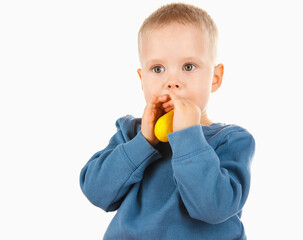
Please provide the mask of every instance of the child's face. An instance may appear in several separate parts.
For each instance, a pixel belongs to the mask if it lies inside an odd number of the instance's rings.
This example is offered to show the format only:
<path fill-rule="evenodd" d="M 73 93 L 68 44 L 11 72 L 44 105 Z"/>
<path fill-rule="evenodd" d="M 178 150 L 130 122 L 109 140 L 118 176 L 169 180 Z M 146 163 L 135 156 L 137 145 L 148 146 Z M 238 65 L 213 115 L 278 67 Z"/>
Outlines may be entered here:
<path fill-rule="evenodd" d="M 149 33 L 141 39 L 141 65 L 142 69 L 137 69 L 141 80 L 142 89 L 147 103 L 149 102 L 153 94 L 157 96 L 168 94 L 172 89 L 180 97 L 189 99 L 199 107 L 200 107 L 202 114 L 206 109 L 210 93 L 218 88 L 212 86 L 213 79 L 217 82 L 217 76 L 211 51 L 209 50 L 208 35 L 197 28 L 193 26 L 183 25 L 177 23 L 173 23 Z"/>

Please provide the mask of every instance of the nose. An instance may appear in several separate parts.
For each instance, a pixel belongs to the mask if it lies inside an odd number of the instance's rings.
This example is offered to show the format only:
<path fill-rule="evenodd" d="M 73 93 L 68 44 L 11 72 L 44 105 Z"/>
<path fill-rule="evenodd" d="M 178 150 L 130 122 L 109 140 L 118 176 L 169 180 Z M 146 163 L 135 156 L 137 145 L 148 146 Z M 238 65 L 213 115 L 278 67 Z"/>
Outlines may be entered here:
<path fill-rule="evenodd" d="M 167 90 L 172 89 L 180 89 L 181 87 L 181 86 L 180 82 L 173 80 L 171 80 L 166 83 L 166 88 Z"/>
<path fill-rule="evenodd" d="M 173 88 L 174 89 L 175 88 L 179 88 L 180 87 L 179 84 L 167 84 L 167 88 L 170 88 L 168 89 Z"/>

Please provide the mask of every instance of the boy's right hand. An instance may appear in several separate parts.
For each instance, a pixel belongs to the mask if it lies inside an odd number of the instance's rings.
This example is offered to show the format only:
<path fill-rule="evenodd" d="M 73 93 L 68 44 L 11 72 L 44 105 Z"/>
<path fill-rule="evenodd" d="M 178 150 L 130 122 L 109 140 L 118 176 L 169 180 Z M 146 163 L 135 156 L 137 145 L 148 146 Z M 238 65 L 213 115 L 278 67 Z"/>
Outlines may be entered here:
<path fill-rule="evenodd" d="M 168 101 L 171 98 L 167 95 L 159 96 L 154 95 L 146 106 L 142 117 L 141 127 L 141 131 L 146 140 L 153 146 L 155 146 L 159 141 L 156 137 L 154 133 L 154 127 L 158 119 L 166 112 L 170 111 L 171 109 L 172 108 L 168 108 L 164 109 L 162 105 L 163 103 Z"/>

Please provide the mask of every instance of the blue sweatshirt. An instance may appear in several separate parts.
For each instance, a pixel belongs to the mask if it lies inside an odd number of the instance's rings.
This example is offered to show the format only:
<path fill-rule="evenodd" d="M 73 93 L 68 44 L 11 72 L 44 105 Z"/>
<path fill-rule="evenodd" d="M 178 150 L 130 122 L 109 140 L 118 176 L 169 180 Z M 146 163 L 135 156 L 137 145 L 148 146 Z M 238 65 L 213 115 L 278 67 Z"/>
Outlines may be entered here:
<path fill-rule="evenodd" d="M 255 141 L 251 134 L 240 126 L 221 123 L 214 123 L 208 126 L 195 125 L 168 135 L 169 142 L 165 143 L 160 142 L 153 147 L 143 136 L 141 130 L 141 118 L 134 118 L 131 114 L 118 119 L 116 123 L 117 131 L 110 140 L 106 148 L 94 154 L 82 170 L 80 176 L 80 185 L 83 192 L 92 203 L 106 211 L 117 211 L 104 236 L 105 240 L 115 239 L 120 240 L 128 239 L 153 240 L 185 240 L 206 239 L 223 240 L 246 239 L 244 228 L 240 219 L 243 206 L 248 196 L 250 185 L 250 167 L 255 148 Z"/>

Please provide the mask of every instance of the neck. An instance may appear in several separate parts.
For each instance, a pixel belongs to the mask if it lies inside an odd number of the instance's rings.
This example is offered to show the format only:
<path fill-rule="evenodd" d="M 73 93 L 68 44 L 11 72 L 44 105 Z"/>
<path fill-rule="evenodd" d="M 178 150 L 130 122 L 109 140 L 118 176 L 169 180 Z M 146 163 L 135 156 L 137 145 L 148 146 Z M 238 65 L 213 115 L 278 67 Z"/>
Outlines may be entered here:
<path fill-rule="evenodd" d="M 204 126 L 211 125 L 213 123 L 208 117 L 206 112 L 203 112 L 201 116 L 200 124 Z"/>

